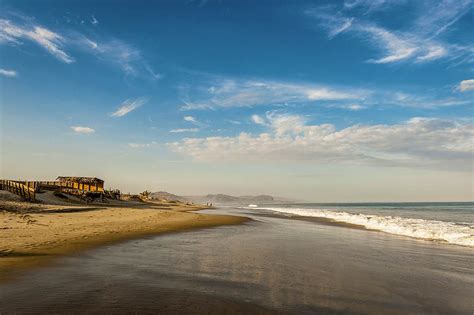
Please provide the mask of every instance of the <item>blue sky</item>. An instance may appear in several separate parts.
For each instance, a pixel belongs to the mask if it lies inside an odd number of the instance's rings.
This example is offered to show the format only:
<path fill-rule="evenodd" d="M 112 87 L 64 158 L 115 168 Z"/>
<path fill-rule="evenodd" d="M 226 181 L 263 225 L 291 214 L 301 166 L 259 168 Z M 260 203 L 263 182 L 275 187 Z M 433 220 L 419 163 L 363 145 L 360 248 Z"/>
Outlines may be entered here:
<path fill-rule="evenodd" d="M 470 0 L 446 1 L 361 0 L 333 1 L 133 1 L 1 1 L 0 8 L 1 177 L 49 179 L 68 174 L 103 177 L 110 186 L 130 191 L 165 190 L 186 194 L 218 192 L 240 194 L 267 193 L 315 201 L 424 200 L 472 200 L 474 60 L 474 2 Z"/>

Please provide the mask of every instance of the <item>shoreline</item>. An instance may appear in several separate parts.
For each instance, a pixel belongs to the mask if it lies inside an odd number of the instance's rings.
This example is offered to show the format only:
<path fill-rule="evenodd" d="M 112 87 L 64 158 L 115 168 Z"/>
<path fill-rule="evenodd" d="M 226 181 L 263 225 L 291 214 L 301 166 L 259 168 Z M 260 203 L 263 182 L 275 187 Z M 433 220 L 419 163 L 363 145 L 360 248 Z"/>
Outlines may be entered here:
<path fill-rule="evenodd" d="M 474 245 L 472 241 L 473 234 L 464 226 L 470 223 L 459 224 L 452 222 L 434 219 L 400 216 L 395 215 L 361 214 L 354 214 L 347 212 L 347 216 L 365 216 L 366 221 L 362 223 L 355 223 L 346 218 L 341 219 L 317 214 L 313 216 L 308 214 L 300 214 L 293 212 L 275 211 L 271 209 L 262 208 L 263 213 L 257 216 L 270 216 L 289 219 L 314 222 L 320 224 L 336 226 L 367 231 L 383 233 L 400 237 L 432 242 L 438 244 L 446 246 L 452 246 L 473 249 Z M 422 222 L 428 227 L 423 230 L 419 227 Z M 379 222 L 375 219 L 371 221 L 372 217 L 379 218 Z M 443 231 L 444 233 L 438 233 L 436 229 Z M 383 221 L 385 218 L 389 218 L 389 220 Z M 394 230 L 399 227 L 401 230 Z M 396 220 L 402 221 L 402 224 L 397 221 Z M 334 212 L 329 209 L 328 212 Z M 441 228 L 437 225 L 443 225 Z M 428 228 L 434 226 L 431 230 Z M 457 237 L 453 239 L 453 235 Z M 417 231 L 422 230 L 422 233 Z"/>
<path fill-rule="evenodd" d="M 431 242 L 423 242 L 360 229 L 346 228 L 283 217 L 263 216 L 257 211 L 232 208 L 218 208 L 197 213 L 250 217 L 254 222 L 220 228 L 194 230 L 187 233 L 172 233 L 103 247 L 66 257 L 47 267 L 36 269 L 8 283 L 0 283 L 0 311 L 6 313 L 123 313 L 270 314 L 398 314 L 405 313 L 428 314 L 467 314 L 472 308 L 470 289 L 474 283 L 474 273 L 470 267 L 473 256 L 472 251 L 452 246 L 439 246 Z"/>
<path fill-rule="evenodd" d="M 12 280 L 22 273 L 36 267 L 44 266 L 60 257 L 103 246 L 156 235 L 227 225 L 241 224 L 250 220 L 249 218 L 236 216 L 193 213 L 193 211 L 207 209 L 207 207 L 194 205 L 153 203 L 135 204 L 126 203 L 122 206 L 78 205 L 59 206 L 57 205 L 29 204 L 22 202 L 13 202 L 21 208 L 32 208 L 27 211 L 11 212 L 11 202 L 7 207 L 4 201 L 0 201 L 0 209 L 10 209 L 0 212 L 0 234 L 2 241 L 0 245 L 0 282 Z"/>

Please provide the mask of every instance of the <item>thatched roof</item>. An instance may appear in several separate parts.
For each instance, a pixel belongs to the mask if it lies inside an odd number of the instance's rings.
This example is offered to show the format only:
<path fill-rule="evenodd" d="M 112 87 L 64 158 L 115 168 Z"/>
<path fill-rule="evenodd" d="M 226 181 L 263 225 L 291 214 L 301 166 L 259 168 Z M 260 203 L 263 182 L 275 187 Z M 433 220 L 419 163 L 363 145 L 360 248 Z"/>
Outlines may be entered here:
<path fill-rule="evenodd" d="M 92 177 L 83 177 L 63 176 L 59 176 L 58 175 L 57 180 L 62 181 L 67 181 L 80 183 L 85 184 L 94 184 L 99 183 L 103 184 L 105 182 L 104 181 L 98 178 Z"/>

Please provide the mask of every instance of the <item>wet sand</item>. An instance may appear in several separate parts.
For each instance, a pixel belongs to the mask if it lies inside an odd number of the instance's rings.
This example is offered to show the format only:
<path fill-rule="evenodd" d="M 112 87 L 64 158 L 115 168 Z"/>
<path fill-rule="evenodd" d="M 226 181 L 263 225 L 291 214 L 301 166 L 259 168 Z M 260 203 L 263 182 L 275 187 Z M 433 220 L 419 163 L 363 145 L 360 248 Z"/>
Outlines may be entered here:
<path fill-rule="evenodd" d="M 0 312 L 33 313 L 54 312 L 83 313 L 131 313 L 242 314 L 290 313 L 295 314 L 473 314 L 472 291 L 474 286 L 473 253 L 472 249 L 397 236 L 379 232 L 264 214 L 252 210 L 220 209 L 200 212 L 248 216 L 255 220 L 240 225 L 224 226 L 144 238 L 92 250 L 59 260 L 55 265 L 31 272 L 13 282 L 0 284 Z"/>
<path fill-rule="evenodd" d="M 183 204 L 149 203 L 117 202 L 108 206 L 100 205 L 90 205 L 90 206 L 71 204 L 50 205 L 46 204 L 32 204 L 24 202 L 0 200 L 0 221 L 0 280 L 10 279 L 26 269 L 47 263 L 56 258 L 83 250 L 120 241 L 161 233 L 208 227 L 226 224 L 237 224 L 246 220 L 245 218 L 226 216 L 197 214 L 188 212 L 203 209 L 203 207 Z"/>

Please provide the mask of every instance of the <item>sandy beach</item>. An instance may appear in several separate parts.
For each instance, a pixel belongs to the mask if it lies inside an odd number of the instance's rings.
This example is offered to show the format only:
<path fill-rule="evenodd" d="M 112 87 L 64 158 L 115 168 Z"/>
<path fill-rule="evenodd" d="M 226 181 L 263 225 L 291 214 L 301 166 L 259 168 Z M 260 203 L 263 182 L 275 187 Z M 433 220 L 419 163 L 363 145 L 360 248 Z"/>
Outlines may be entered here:
<path fill-rule="evenodd" d="M 118 201 L 111 202 L 107 205 L 99 204 L 82 205 L 49 198 L 44 199 L 55 204 L 42 203 L 34 204 L 21 201 L 14 196 L 6 192 L 2 192 L 0 203 L 0 270 L 0 280 L 11 278 L 18 272 L 33 266 L 42 265 L 55 258 L 105 244 L 161 233 L 208 227 L 229 224 L 237 224 L 247 220 L 241 217 L 218 215 L 207 215 L 188 212 L 205 208 L 198 205 L 188 205 L 183 203 Z"/>

